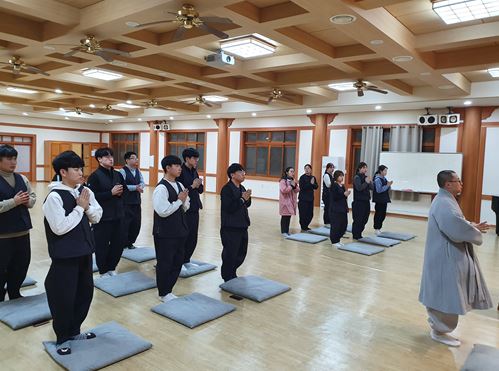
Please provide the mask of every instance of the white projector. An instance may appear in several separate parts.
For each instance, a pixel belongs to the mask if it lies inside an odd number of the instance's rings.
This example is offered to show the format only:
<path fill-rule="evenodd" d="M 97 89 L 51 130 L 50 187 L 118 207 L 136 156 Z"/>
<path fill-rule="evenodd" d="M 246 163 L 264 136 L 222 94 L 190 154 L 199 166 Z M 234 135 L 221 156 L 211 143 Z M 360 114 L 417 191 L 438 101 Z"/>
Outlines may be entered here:
<path fill-rule="evenodd" d="M 206 56 L 205 59 L 208 64 L 215 66 L 219 66 L 234 65 L 235 63 L 235 59 L 233 56 L 226 54 L 222 51 L 219 51 L 219 52 Z"/>

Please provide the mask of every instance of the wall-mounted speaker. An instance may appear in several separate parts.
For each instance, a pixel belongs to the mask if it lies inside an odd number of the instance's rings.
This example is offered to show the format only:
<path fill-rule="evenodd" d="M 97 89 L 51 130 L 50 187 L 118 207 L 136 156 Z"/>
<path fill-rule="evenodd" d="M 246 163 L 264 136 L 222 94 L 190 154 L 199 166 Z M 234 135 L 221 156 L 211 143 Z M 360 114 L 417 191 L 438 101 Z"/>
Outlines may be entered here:
<path fill-rule="evenodd" d="M 442 125 L 456 125 L 460 124 L 460 114 L 458 113 L 451 113 L 449 114 L 439 115 L 439 124 Z"/>
<path fill-rule="evenodd" d="M 438 117 L 437 115 L 428 114 L 424 115 L 418 116 L 418 124 L 421 125 L 434 125 L 438 124 Z"/>
<path fill-rule="evenodd" d="M 158 131 L 162 130 L 162 124 L 160 123 L 157 123 L 153 124 L 153 129 L 154 131 Z"/>

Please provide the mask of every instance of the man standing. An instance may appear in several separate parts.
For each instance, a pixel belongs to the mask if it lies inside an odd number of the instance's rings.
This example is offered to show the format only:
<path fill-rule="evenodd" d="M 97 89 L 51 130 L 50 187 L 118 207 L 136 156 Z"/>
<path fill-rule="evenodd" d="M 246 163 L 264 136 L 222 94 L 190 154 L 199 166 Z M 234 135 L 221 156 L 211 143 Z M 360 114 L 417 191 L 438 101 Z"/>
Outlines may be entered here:
<path fill-rule="evenodd" d="M 333 163 L 327 163 L 325 171 L 323 175 L 322 198 L 324 204 L 323 215 L 324 226 L 330 227 L 330 216 L 329 212 L 330 208 L 330 193 L 331 187 L 333 183 L 333 173 L 335 168 Z"/>
<path fill-rule="evenodd" d="M 492 196 L 492 198 L 491 207 L 494 212 L 496 216 L 496 235 L 499 236 L 499 196 Z"/>
<path fill-rule="evenodd" d="M 135 248 L 134 244 L 139 234 L 141 225 L 141 193 L 143 193 L 145 185 L 143 177 L 139 169 L 139 160 L 137 154 L 134 152 L 126 152 L 124 156 L 125 166 L 119 170 L 124 179 L 129 192 L 125 193 L 123 196 L 125 211 L 124 225 L 125 241 L 125 248 L 133 249 Z"/>
<path fill-rule="evenodd" d="M 28 270 L 31 255 L 29 231 L 32 227 L 31 221 L 28 209 L 33 207 L 36 201 L 36 195 L 31 189 L 30 183 L 26 177 L 16 172 L 18 150 L 9 145 L 0 145 L 0 262 L 0 302 L 4 301 L 6 290 L 10 300 L 21 297 L 20 289 Z"/>
<path fill-rule="evenodd" d="M 360 162 L 357 168 L 353 181 L 354 195 L 352 205 L 352 217 L 353 215 L 352 231 L 353 239 L 358 240 L 362 238 L 362 233 L 368 221 L 370 213 L 370 200 L 371 196 L 370 192 L 373 188 L 372 180 L 371 177 L 367 176 L 368 168 L 367 164 L 364 162 Z"/>
<path fill-rule="evenodd" d="M 220 231 L 223 248 L 221 274 L 225 282 L 237 277 L 237 268 L 241 266 L 245 259 L 247 251 L 248 241 L 248 229 L 250 222 L 247 208 L 251 206 L 251 190 L 246 190 L 242 183 L 245 179 L 245 172 L 243 166 L 237 163 L 233 163 L 228 167 L 227 174 L 230 180 L 223 187 L 221 191 L 221 227 Z"/>
<path fill-rule="evenodd" d="M 462 183 L 456 173 L 450 170 L 445 170 L 438 173 L 437 180 L 440 189 L 431 206 L 429 216 L 422 277 L 419 297 L 419 301 L 426 306 L 429 322 L 431 329 L 430 335 L 433 340 L 454 347 L 460 346 L 460 341 L 456 338 L 449 334 L 457 327 L 459 315 L 463 315 L 472 309 L 489 309 L 492 305 L 491 298 L 479 266 L 478 257 L 474 254 L 473 244 L 482 245 L 482 234 L 490 227 L 484 222 L 477 224 L 466 220 L 455 198 L 462 192 Z"/>
<path fill-rule="evenodd" d="M 129 191 L 122 176 L 113 168 L 114 162 L 113 152 L 111 148 L 106 147 L 97 149 L 95 153 L 95 157 L 99 163 L 99 168 L 90 175 L 87 182 L 88 187 L 94 192 L 96 200 L 101 206 L 104 211 L 99 223 L 93 225 L 96 248 L 96 261 L 101 277 L 113 276 L 116 275 L 116 267 L 121 257 L 124 246 L 123 226 L 124 212 L 123 194 Z"/>

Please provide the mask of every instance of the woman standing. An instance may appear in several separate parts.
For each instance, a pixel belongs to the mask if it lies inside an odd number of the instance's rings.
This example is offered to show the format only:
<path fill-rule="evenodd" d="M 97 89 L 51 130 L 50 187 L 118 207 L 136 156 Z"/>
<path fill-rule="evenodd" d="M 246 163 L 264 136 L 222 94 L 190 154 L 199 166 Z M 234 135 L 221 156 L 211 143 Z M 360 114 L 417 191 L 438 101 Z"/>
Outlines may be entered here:
<path fill-rule="evenodd" d="M 374 227 L 376 235 L 378 235 L 381 233 L 381 229 L 386 216 L 387 204 L 391 202 L 389 195 L 389 190 L 394 181 L 387 181 L 385 177 L 387 173 L 388 168 L 384 165 L 380 165 L 376 173 L 375 174 L 373 192 L 373 201 L 375 204 Z"/>
<path fill-rule="evenodd" d="M 292 215 L 296 215 L 297 195 L 300 189 L 298 184 L 294 180 L 295 173 L 295 169 L 292 167 L 287 167 L 279 183 L 279 212 L 281 216 L 281 234 L 285 237 L 289 236 L 289 231 L 290 219 Z"/>
<path fill-rule="evenodd" d="M 299 187 L 300 191 L 298 197 L 299 222 L 300 222 L 302 232 L 310 231 L 309 225 L 312 220 L 313 216 L 314 204 L 314 191 L 318 189 L 317 179 L 312 174 L 312 168 L 310 164 L 306 164 L 304 167 L 305 174 L 302 175 L 299 179 Z"/>
<path fill-rule="evenodd" d="M 343 184 L 344 178 L 344 173 L 340 170 L 335 170 L 333 177 L 334 182 L 331 186 L 330 197 L 330 218 L 331 222 L 330 237 L 331 241 L 335 246 L 340 247 L 343 245 L 339 241 L 346 231 L 348 222 L 348 208 L 347 199 L 350 194 L 350 190 L 346 190 Z"/>
<path fill-rule="evenodd" d="M 353 180 L 354 196 L 352 206 L 353 221 L 352 228 L 353 239 L 358 240 L 362 238 L 362 233 L 368 221 L 370 212 L 370 197 L 371 199 L 370 191 L 372 188 L 372 179 L 366 175 L 368 171 L 368 165 L 364 162 L 360 162 L 358 166 Z"/>
<path fill-rule="evenodd" d="M 324 224 L 326 227 L 330 227 L 330 196 L 331 186 L 333 183 L 333 172 L 335 168 L 332 163 L 327 163 L 324 175 L 323 176 L 322 198 L 323 204 L 324 202 L 323 217 Z"/>

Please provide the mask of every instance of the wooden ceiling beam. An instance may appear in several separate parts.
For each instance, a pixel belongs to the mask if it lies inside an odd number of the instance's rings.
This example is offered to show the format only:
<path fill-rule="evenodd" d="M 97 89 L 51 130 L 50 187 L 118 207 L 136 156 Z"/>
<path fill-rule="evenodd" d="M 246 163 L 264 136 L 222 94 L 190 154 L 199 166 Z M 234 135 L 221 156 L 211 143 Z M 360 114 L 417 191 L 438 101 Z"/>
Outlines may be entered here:
<path fill-rule="evenodd" d="M 34 16 L 44 20 L 68 26 L 73 26 L 78 24 L 80 20 L 80 12 L 78 9 L 66 4 L 53 0 L 0 0 L 0 8 L 5 9 L 30 16 Z"/>

